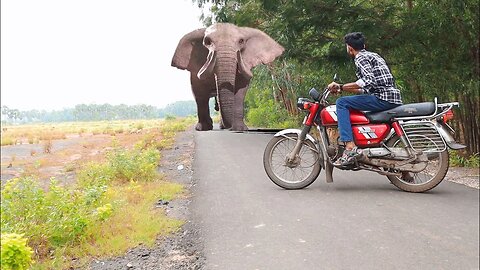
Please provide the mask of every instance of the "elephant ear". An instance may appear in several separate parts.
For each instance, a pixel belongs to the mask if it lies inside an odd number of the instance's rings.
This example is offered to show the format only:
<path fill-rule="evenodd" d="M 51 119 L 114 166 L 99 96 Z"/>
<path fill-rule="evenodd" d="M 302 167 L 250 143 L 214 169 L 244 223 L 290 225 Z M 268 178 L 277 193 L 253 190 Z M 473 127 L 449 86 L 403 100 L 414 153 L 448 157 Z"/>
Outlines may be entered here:
<path fill-rule="evenodd" d="M 245 68 L 249 71 L 254 67 L 260 64 L 267 64 L 271 62 L 283 53 L 284 48 L 269 36 L 263 32 L 257 29 L 246 27 L 241 27 L 247 37 L 246 44 L 244 49 L 242 53 L 242 57 L 243 63 Z"/>
<path fill-rule="evenodd" d="M 200 69 L 208 54 L 208 49 L 203 46 L 203 41 L 205 30 L 205 28 L 201 28 L 193 31 L 187 34 L 180 40 L 173 57 L 171 65 L 180 69 L 186 69 L 189 71 L 197 71 Z"/>

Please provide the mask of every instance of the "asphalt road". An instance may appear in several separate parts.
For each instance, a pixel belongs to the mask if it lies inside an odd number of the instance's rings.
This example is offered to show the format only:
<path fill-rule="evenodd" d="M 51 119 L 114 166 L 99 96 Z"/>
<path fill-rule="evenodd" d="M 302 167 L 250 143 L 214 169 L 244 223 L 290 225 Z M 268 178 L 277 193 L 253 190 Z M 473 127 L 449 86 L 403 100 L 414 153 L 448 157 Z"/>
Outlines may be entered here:
<path fill-rule="evenodd" d="M 262 161 L 263 151 L 272 134 L 242 133 L 215 130 L 207 132 L 196 132 L 195 139 L 194 177 L 197 183 L 193 190 L 193 199 L 191 207 L 195 219 L 200 225 L 206 259 L 207 269 L 408 269 L 479 269 L 479 190 L 445 181 L 428 193 L 418 194 L 406 193 L 391 185 L 386 177 L 368 172 L 334 172 L 334 183 L 326 184 L 323 170 L 314 184 L 304 190 L 286 191 L 271 183 L 264 170 Z"/>

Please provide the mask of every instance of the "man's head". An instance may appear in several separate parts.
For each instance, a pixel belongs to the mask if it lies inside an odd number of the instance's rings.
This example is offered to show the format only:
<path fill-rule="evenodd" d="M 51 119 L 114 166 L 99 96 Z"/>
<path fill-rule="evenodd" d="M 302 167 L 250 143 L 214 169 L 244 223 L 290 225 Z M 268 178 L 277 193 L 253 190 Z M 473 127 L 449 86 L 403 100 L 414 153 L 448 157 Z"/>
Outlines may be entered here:
<path fill-rule="evenodd" d="M 359 51 L 365 48 L 365 39 L 362 33 L 360 32 L 352 32 L 354 33 L 349 33 L 345 35 L 344 40 L 346 44 L 347 48 L 347 52 L 350 56 L 354 57 L 358 51 Z"/>

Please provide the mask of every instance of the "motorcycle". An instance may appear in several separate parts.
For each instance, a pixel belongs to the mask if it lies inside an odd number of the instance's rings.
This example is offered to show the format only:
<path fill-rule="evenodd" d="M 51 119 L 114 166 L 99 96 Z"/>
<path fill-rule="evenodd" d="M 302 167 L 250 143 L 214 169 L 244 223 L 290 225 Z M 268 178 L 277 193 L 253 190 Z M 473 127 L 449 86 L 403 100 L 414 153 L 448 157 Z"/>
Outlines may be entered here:
<path fill-rule="evenodd" d="M 435 187 L 444 179 L 449 167 L 449 157 L 448 148 L 456 150 L 467 147 L 456 143 L 452 135 L 455 131 L 446 123 L 453 118 L 453 107 L 460 106 L 458 102 L 437 104 L 437 98 L 432 102 L 414 103 L 399 106 L 393 109 L 379 112 L 367 112 L 351 110 L 350 115 L 355 143 L 360 154 L 353 164 L 348 166 L 335 166 L 334 162 L 342 156 L 345 146 L 338 141 L 336 105 L 330 105 L 327 100 L 330 92 L 327 87 L 321 94 L 313 87 L 309 92 L 310 98 L 299 98 L 297 104 L 298 109 L 306 112 L 302 129 L 286 129 L 276 133 L 265 148 L 263 159 L 265 171 L 273 183 L 285 189 L 303 189 L 314 182 L 323 168 L 326 173 L 326 183 L 333 183 L 333 168 L 352 171 L 365 170 L 372 171 L 386 176 L 397 188 L 409 192 L 425 192 Z M 309 133 L 314 126 L 318 131 L 316 136 Z"/>

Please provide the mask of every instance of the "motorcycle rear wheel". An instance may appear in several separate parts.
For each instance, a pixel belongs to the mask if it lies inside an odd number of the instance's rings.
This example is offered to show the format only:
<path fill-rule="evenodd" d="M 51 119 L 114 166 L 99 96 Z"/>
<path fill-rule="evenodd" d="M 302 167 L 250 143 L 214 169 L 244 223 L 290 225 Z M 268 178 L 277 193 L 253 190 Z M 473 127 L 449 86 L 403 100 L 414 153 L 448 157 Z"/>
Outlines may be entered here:
<path fill-rule="evenodd" d="M 422 171 L 418 173 L 408 172 L 404 172 L 401 177 L 393 176 L 387 176 L 391 183 L 401 190 L 409 192 L 418 193 L 427 191 L 435 187 L 442 182 L 449 168 L 449 155 L 447 149 L 430 157 L 426 168 Z M 387 146 L 392 147 L 405 147 L 405 146 L 397 135 L 396 135 L 387 142 Z"/>
<path fill-rule="evenodd" d="M 271 181 L 277 185 L 285 189 L 301 189 L 307 187 L 315 181 L 321 171 L 321 167 L 319 163 L 319 153 L 314 143 L 309 140 L 305 140 L 295 162 L 289 164 L 287 161 L 287 157 L 294 148 L 298 137 L 297 133 L 290 133 L 283 136 L 275 137 L 268 143 L 265 149 L 263 159 L 264 168 Z"/>

